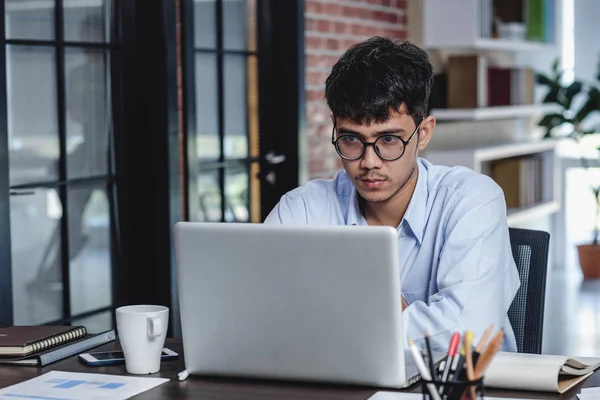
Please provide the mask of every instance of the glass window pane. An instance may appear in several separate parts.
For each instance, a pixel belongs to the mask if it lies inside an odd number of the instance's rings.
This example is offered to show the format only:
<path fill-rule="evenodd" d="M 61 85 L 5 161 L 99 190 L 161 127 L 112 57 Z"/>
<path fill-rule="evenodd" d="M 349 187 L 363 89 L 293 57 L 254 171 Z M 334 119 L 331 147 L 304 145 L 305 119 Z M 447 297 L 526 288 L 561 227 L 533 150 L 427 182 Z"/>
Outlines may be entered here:
<path fill-rule="evenodd" d="M 226 171 L 225 180 L 226 206 L 226 221 L 231 222 L 249 222 L 249 180 L 247 168 L 237 168 Z"/>
<path fill-rule="evenodd" d="M 40 324 L 62 318 L 62 297 L 61 242 L 61 226 L 62 206 L 56 190 L 51 189 L 37 188 L 33 194 L 10 196 L 10 211 L 12 270 L 14 325 L 21 325 Z"/>
<path fill-rule="evenodd" d="M 8 136 L 10 163 L 10 185 L 58 179 L 58 172 L 59 142 L 57 116 L 56 75 L 55 54 L 52 48 L 29 46 L 7 46 L 7 68 Z"/>
<path fill-rule="evenodd" d="M 65 53 L 66 73 L 66 101 L 67 141 L 67 178 L 78 178 L 108 174 L 108 120 L 109 100 L 107 94 L 107 82 L 106 54 L 104 50 L 84 49 L 74 49 L 68 48 Z"/>
<path fill-rule="evenodd" d="M 193 0 L 194 8 L 194 48 L 208 48 L 212 49 L 216 47 L 216 0 Z"/>
<path fill-rule="evenodd" d="M 55 0 L 5 0 L 5 31 L 7 39 L 26 39 L 51 40 L 55 38 L 55 26 L 54 22 L 55 10 Z"/>
<path fill-rule="evenodd" d="M 199 175 L 197 180 L 198 184 L 198 202 L 199 200 L 198 214 L 196 217 L 196 221 L 207 222 L 219 222 L 222 220 L 221 213 L 221 192 L 218 181 L 219 172 L 217 171 L 204 172 Z"/>
<path fill-rule="evenodd" d="M 223 45 L 226 50 L 255 50 L 255 12 L 256 14 L 255 0 L 225 0 L 223 3 Z"/>
<path fill-rule="evenodd" d="M 71 325 L 75 326 L 80 325 L 86 327 L 87 331 L 93 333 L 97 333 L 104 332 L 111 329 L 114 329 L 113 319 L 112 316 L 112 312 L 108 311 L 100 313 L 87 317 L 83 318 L 75 319 L 71 321 Z"/>
<path fill-rule="evenodd" d="M 64 36 L 66 41 L 93 42 L 108 42 L 110 31 L 110 10 L 111 0 L 63 0 L 64 29 Z"/>
<path fill-rule="evenodd" d="M 216 54 L 197 53 L 195 59 L 195 79 L 196 89 L 195 93 L 196 109 L 196 148 L 198 159 L 203 161 L 212 160 L 218 160 L 220 155 L 220 146 L 218 130 L 218 113 L 217 90 L 217 65 Z"/>
<path fill-rule="evenodd" d="M 71 314 L 77 314 L 112 305 L 112 287 L 109 204 L 104 186 L 96 185 L 68 189 L 68 223 L 70 263 Z"/>
<path fill-rule="evenodd" d="M 225 136 L 224 151 L 226 158 L 246 158 L 248 154 L 247 123 L 247 96 L 246 73 L 246 56 L 240 55 L 226 55 L 224 58 L 224 90 L 225 94 L 224 101 L 225 114 L 224 123 Z"/>

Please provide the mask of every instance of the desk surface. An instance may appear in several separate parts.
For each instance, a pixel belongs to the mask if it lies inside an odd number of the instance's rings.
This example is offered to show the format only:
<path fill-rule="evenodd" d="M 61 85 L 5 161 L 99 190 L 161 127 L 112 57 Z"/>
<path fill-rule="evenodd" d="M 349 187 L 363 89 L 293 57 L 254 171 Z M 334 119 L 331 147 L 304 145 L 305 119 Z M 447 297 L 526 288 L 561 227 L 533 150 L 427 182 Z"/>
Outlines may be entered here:
<path fill-rule="evenodd" d="M 180 354 L 179 360 L 163 362 L 159 373 L 150 376 L 169 378 L 171 381 L 134 398 L 142 400 L 175 399 L 209 399 L 213 400 L 239 398 L 251 400 L 262 399 L 330 399 L 366 400 L 376 392 L 377 388 L 286 382 L 281 382 L 199 377 L 191 376 L 183 382 L 178 381 L 177 374 L 184 369 L 182 345 L 180 341 L 169 339 L 165 345 Z M 76 356 L 45 366 L 44 368 L 0 366 L 0 388 L 15 384 L 53 370 L 122 375 L 126 374 L 124 365 L 105 367 L 89 367 L 81 363 Z M 560 396 L 548 393 L 490 390 L 485 391 L 487 396 L 539 399 L 575 399 L 580 387 L 600 386 L 600 372 L 596 372 L 581 385 Z M 95 349 L 93 351 L 111 350 L 119 347 L 118 340 Z M 420 386 L 416 385 L 406 390 L 412 392 L 420 392 Z"/>

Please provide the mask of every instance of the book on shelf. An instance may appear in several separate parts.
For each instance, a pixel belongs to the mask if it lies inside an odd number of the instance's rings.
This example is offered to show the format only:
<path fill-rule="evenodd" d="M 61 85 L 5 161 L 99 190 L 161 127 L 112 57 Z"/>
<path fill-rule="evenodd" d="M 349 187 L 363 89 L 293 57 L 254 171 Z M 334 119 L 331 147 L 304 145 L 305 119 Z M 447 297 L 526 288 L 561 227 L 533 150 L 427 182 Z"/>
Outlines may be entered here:
<path fill-rule="evenodd" d="M 531 42 L 550 43 L 554 43 L 555 39 L 556 11 L 556 0 L 481 0 L 478 25 L 478 33 L 480 38 L 497 38 L 500 36 L 498 29 L 498 24 L 522 24 L 524 31 L 524 36 L 522 40 Z"/>
<path fill-rule="evenodd" d="M 527 155 L 529 156 L 512 157 L 494 161 L 491 165 L 491 178 L 500 186 L 504 193 L 507 207 L 510 208 L 519 208 L 541 203 L 542 201 L 542 160 L 540 156 L 536 155 Z"/>
<path fill-rule="evenodd" d="M 516 105 L 529 105 L 534 104 L 535 76 L 534 69 L 527 67 L 512 67 L 489 65 L 487 58 L 480 54 L 473 55 L 453 55 L 449 57 L 446 69 L 447 77 L 447 108 L 475 108 Z M 437 97 L 441 95 L 436 92 Z"/>
<path fill-rule="evenodd" d="M 43 366 L 115 340 L 115 333 L 113 329 L 100 333 L 90 334 L 84 326 L 14 326 L 0 329 L 0 365 Z"/>
<path fill-rule="evenodd" d="M 592 375 L 600 366 L 600 358 L 580 357 L 572 357 L 556 355 L 544 355 L 508 352 L 499 352 L 494 358 L 486 372 L 484 379 L 484 387 L 518 390 L 563 393 Z"/>

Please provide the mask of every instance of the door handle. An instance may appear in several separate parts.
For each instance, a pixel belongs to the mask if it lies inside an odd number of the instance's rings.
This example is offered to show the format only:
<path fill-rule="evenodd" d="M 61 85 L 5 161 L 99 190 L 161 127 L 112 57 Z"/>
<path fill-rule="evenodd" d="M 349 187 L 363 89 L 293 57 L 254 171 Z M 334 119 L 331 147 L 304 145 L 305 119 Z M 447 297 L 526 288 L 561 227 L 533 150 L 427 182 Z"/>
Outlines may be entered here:
<path fill-rule="evenodd" d="M 265 159 L 270 165 L 274 165 L 282 163 L 286 160 L 286 156 L 282 154 L 277 154 L 272 151 L 270 151 L 265 155 Z"/>

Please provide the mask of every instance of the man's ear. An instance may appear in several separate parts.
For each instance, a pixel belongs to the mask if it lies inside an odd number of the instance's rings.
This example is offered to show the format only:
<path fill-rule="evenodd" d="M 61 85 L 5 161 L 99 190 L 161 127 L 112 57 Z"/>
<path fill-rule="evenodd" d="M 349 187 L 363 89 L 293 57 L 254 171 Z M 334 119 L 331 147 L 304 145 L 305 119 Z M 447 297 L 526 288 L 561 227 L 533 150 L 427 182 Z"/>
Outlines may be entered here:
<path fill-rule="evenodd" d="M 427 146 L 433 134 L 436 123 L 435 117 L 431 115 L 427 116 L 422 122 L 418 133 L 419 135 L 418 148 L 419 152 L 423 151 Z"/>

